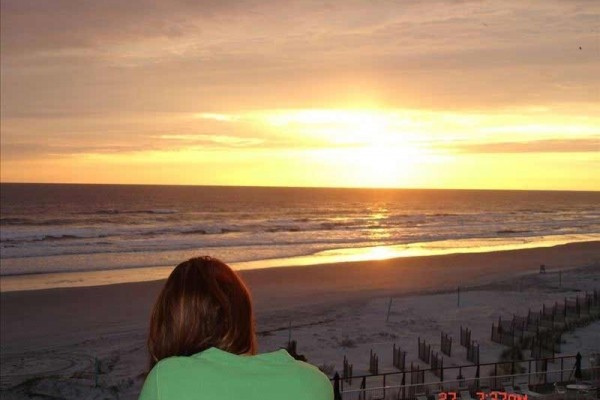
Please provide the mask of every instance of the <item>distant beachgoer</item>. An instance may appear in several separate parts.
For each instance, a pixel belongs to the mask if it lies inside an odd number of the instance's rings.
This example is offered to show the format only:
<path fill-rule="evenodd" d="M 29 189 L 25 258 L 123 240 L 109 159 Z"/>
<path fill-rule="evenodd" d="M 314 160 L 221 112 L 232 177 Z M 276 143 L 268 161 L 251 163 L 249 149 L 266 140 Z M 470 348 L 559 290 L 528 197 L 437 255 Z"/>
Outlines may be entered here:
<path fill-rule="evenodd" d="M 240 277 L 225 263 L 210 257 L 200 257 L 191 259 L 178 265 L 170 275 L 157 300 L 151 316 L 148 343 L 150 359 L 150 370 L 140 395 L 139 400 L 168 400 L 191 399 L 231 400 L 235 399 L 254 400 L 333 400 L 333 388 L 328 378 L 317 368 L 307 363 L 295 360 L 283 349 L 269 353 L 255 354 L 257 350 L 252 303 L 250 294 Z"/>

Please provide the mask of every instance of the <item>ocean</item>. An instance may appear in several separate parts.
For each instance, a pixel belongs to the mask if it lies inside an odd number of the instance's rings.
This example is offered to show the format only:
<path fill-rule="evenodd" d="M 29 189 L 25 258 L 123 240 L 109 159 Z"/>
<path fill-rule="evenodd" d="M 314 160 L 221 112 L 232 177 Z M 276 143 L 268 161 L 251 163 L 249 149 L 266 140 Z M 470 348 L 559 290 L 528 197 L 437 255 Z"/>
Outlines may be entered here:
<path fill-rule="evenodd" d="M 337 261 L 530 247 L 589 240 L 600 240 L 600 192 L 432 190 L 229 187 L 186 186 L 42 184 L 5 184 L 0 185 L 0 275 L 4 277 L 35 274 L 134 269 L 145 272 L 148 267 L 173 266 L 190 257 L 207 254 L 220 258 L 239 269 L 310 264 Z"/>

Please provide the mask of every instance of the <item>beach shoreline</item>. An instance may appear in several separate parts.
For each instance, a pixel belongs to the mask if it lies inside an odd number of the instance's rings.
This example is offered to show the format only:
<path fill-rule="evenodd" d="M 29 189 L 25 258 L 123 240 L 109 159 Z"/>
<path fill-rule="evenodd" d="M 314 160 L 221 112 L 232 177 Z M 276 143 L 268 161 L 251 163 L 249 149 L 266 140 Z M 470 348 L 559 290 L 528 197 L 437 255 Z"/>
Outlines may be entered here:
<path fill-rule="evenodd" d="M 413 259 L 419 257 L 434 257 L 450 255 L 491 253 L 553 247 L 578 243 L 589 243 L 600 242 L 589 235 L 569 235 L 557 238 L 551 237 L 538 240 L 520 241 L 520 238 L 513 238 L 517 241 L 510 244 L 494 242 L 501 239 L 476 239 L 472 241 L 459 241 L 463 247 L 457 247 L 453 240 L 403 245 L 327 250 L 314 255 L 230 263 L 233 269 L 241 271 L 314 267 L 329 265 L 384 261 L 392 262 L 397 259 Z M 145 282 L 166 279 L 175 266 L 160 266 L 83 271 L 39 273 L 16 275 L 5 275 L 0 277 L 0 292 L 5 292 L 74 287 L 89 287 L 124 283 Z M 600 262 L 600 254 L 594 262 Z"/>
<path fill-rule="evenodd" d="M 361 298 L 433 293 L 455 290 L 458 286 L 466 288 L 514 277 L 518 275 L 538 273 L 540 265 L 544 264 L 548 271 L 597 265 L 600 257 L 600 241 L 523 250 L 417 257 L 281 268 L 270 268 L 239 271 L 252 292 L 257 312 L 262 312 L 346 301 Z M 100 316 L 112 314 L 115 319 L 124 318 L 111 310 L 114 304 L 125 304 L 134 309 L 120 309 L 124 315 L 147 315 L 165 279 L 94 286 L 57 288 L 0 293 L 2 312 L 2 348 L 7 350 L 6 343 L 12 341 L 14 330 L 11 322 L 25 309 L 38 311 L 24 324 L 32 326 L 30 332 L 35 332 L 35 327 L 52 311 L 65 313 L 68 320 L 74 312 L 84 314 L 90 309 Z M 85 299 L 76 303 L 74 299 Z M 127 298 L 136 299 L 132 303 Z"/>
<path fill-rule="evenodd" d="M 526 312 L 526 306 L 533 307 L 593 288 L 600 288 L 600 241 L 534 249 L 393 259 L 302 267 L 274 268 L 240 271 L 254 298 L 257 327 L 261 352 L 274 350 L 286 344 L 288 324 L 294 326 L 293 338 L 299 340 L 300 351 L 316 364 L 333 364 L 338 370 L 341 357 L 347 353 L 360 364 L 361 357 L 368 354 L 368 347 L 391 346 L 391 341 L 410 346 L 417 335 L 439 339 L 439 329 L 448 329 L 456 336 L 456 324 L 461 321 L 472 326 L 476 335 L 486 336 L 491 323 L 500 315 L 515 311 Z M 102 376 L 102 388 L 118 387 L 120 398 L 136 398 L 146 365 L 145 341 L 150 310 L 165 280 L 86 287 L 60 288 L 0 293 L 2 376 L 0 387 L 3 396 L 16 399 L 41 383 L 52 386 L 51 393 L 62 393 L 66 390 L 80 390 L 79 398 L 88 398 L 101 389 L 88 387 L 93 360 L 98 359 L 110 366 Z M 455 304 L 456 290 L 460 285 L 465 307 L 444 309 Z M 384 311 L 390 298 L 395 299 L 390 322 L 385 324 Z M 489 353 L 491 358 L 499 349 L 490 344 Z M 85 385 L 73 377 L 88 376 Z M 546 274 L 539 274 L 540 264 L 546 265 Z M 345 342 L 357 344 L 350 348 L 342 346 Z"/>

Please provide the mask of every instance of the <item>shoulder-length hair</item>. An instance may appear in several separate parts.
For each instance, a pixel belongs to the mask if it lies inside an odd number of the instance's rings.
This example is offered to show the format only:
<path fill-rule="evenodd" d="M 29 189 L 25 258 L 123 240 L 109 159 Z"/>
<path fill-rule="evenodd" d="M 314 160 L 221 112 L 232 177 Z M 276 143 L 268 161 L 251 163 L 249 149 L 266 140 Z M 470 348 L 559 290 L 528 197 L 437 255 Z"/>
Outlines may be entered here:
<path fill-rule="evenodd" d="M 248 290 L 239 276 L 226 264 L 217 259 L 205 256 L 191 259 L 180 264 L 172 271 L 154 306 L 151 317 L 147 344 L 150 357 L 150 369 L 160 360 L 173 356 L 188 356 L 213 347 L 235 354 L 256 354 L 256 344 L 254 318 L 251 297 Z"/>

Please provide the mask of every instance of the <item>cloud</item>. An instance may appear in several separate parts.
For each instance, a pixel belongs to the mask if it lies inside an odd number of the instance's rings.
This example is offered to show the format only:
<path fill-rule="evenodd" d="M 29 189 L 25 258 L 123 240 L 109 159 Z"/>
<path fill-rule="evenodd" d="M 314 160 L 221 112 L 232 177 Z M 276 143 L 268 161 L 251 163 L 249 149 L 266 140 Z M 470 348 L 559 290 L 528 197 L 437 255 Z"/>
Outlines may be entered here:
<path fill-rule="evenodd" d="M 115 154 L 127 152 L 139 151 L 140 147 L 133 144 L 128 144 L 124 143 L 118 144 L 90 144 L 78 143 L 68 144 L 52 143 L 18 142 L 14 143 L 11 142 L 3 144 L 1 151 L 1 157 L 3 162 L 13 161 L 42 160 L 61 158 L 84 154 Z M 152 150 L 152 147 L 146 147 L 145 151 Z"/>
<path fill-rule="evenodd" d="M 435 0 L 399 2 L 231 1 L 194 1 L 152 2 L 139 0 L 75 1 L 60 0 L 48 3 L 29 0 L 6 0 L 1 3 L 2 32 L 3 114 L 7 117 L 22 115 L 133 111 L 188 111 L 216 113 L 233 108 L 311 107 L 371 100 L 389 105 L 438 108 L 506 105 L 536 101 L 569 101 L 588 102 L 597 100 L 597 15 L 600 5 L 591 1 L 495 2 Z"/>
<path fill-rule="evenodd" d="M 205 119 L 218 121 L 221 122 L 234 122 L 239 120 L 241 116 L 224 114 L 214 113 L 199 113 L 194 115 L 195 118 Z"/>
<path fill-rule="evenodd" d="M 596 137 L 575 139 L 554 139 L 538 140 L 523 142 L 509 142 L 451 144 L 437 147 L 467 153 L 585 153 L 589 152 L 596 153 L 600 153 L 600 136 Z"/>
<path fill-rule="evenodd" d="M 492 114 L 503 108 L 523 109 L 532 106 L 553 110 L 581 119 L 597 112 L 600 64 L 597 47 L 599 2 L 566 0 L 489 2 L 441 0 L 405 1 L 285 1 L 179 0 L 163 2 L 136 0 L 57 0 L 50 2 L 31 0 L 1 0 L 0 7 L 1 75 L 2 159 L 59 156 L 71 154 L 142 151 L 156 149 L 177 149 L 198 146 L 208 149 L 307 148 L 331 145 L 326 138 L 297 134 L 276 126 L 268 130 L 244 116 L 255 110 L 361 108 L 403 108 L 458 111 L 475 110 Z M 519 141 L 510 136 L 491 144 L 467 142 L 454 147 L 454 151 L 473 152 L 576 151 L 594 148 L 591 139 Z M 479 140 L 477 128 L 464 134 Z M 535 123 L 528 114 L 525 125 Z"/>
<path fill-rule="evenodd" d="M 218 1 L 214 0 L 157 2 L 134 0 L 123 2 L 118 0 L 90 1 L 57 0 L 52 2 L 40 2 L 33 0 L 9 0 L 1 2 L 3 52 L 22 54 L 36 52 L 48 52 L 63 49 L 81 49 L 88 48 L 99 49 L 119 45 L 123 45 L 150 38 L 166 38 L 175 41 L 189 33 L 201 32 L 201 21 L 212 19 L 221 12 L 236 13 L 244 8 L 246 2 Z"/>
<path fill-rule="evenodd" d="M 234 148 L 255 147 L 264 144 L 263 139 L 253 138 L 242 138 L 234 136 L 216 135 L 189 135 L 167 134 L 158 136 L 157 139 L 165 140 L 174 143 L 180 143 L 188 147 L 191 145 L 196 146 L 201 146 L 205 148 L 206 146 L 222 148 Z"/>

